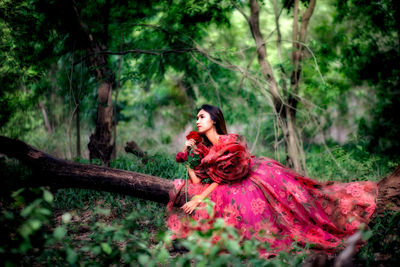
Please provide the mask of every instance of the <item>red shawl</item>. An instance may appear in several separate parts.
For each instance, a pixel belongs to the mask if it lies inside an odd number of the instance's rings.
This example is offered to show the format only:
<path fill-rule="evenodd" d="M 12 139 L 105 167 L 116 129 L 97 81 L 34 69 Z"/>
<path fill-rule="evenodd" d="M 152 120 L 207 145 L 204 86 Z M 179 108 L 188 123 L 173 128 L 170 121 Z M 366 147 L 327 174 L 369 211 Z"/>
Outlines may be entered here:
<path fill-rule="evenodd" d="M 227 134 L 219 137 L 219 143 L 209 148 L 200 143 L 195 151 L 200 155 L 201 163 L 194 168 L 196 174 L 200 179 L 211 178 L 214 182 L 221 183 L 231 183 L 242 179 L 246 177 L 250 169 L 251 156 L 247 149 L 247 145 L 243 137 L 236 134 Z"/>

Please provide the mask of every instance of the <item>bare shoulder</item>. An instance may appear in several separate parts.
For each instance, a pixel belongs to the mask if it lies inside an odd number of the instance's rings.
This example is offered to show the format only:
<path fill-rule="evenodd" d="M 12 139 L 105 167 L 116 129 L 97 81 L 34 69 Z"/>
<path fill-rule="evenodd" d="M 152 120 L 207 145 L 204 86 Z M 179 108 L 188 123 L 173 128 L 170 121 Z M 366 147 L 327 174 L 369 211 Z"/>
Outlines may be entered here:
<path fill-rule="evenodd" d="M 245 141 L 245 137 L 241 135 L 234 133 L 229 133 L 225 135 L 222 135 L 219 137 L 221 141 L 229 142 L 232 141 L 237 141 L 241 142 Z"/>

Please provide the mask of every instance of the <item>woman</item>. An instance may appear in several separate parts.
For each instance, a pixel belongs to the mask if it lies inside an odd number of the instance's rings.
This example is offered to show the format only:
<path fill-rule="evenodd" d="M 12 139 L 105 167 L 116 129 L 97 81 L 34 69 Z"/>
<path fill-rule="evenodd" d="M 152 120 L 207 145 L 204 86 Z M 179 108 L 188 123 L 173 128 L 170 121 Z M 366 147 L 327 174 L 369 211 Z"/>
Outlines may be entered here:
<path fill-rule="evenodd" d="M 332 252 L 340 248 L 344 240 L 351 235 L 360 227 L 368 223 L 376 207 L 377 184 L 369 181 L 346 183 L 331 182 L 323 183 L 302 176 L 274 160 L 264 157 L 257 158 L 249 153 L 244 139 L 239 135 L 227 133 L 224 118 L 220 108 L 208 105 L 202 105 L 197 115 L 197 126 L 203 140 L 196 145 L 193 139 L 186 141 L 183 153 L 190 147 L 200 156 L 200 164 L 192 168 L 188 168 L 189 179 L 186 187 L 183 179 L 174 180 L 175 189 L 170 195 L 170 201 L 168 205 L 168 225 L 174 234 L 173 238 L 184 238 L 194 229 L 207 230 L 210 224 L 205 223 L 214 218 L 223 218 L 226 224 L 235 227 L 244 239 L 255 238 L 262 242 L 268 242 L 271 246 L 270 255 L 289 248 L 294 240 L 303 245 L 307 243 L 313 244 L 314 248 Z M 206 197 L 210 198 L 215 204 L 211 215 L 201 208 Z M 182 202 L 186 193 L 189 201 L 182 206 L 173 208 Z M 200 182 L 204 179 L 211 179 L 212 183 L 204 184 Z M 193 220 L 201 223 L 195 226 Z"/>

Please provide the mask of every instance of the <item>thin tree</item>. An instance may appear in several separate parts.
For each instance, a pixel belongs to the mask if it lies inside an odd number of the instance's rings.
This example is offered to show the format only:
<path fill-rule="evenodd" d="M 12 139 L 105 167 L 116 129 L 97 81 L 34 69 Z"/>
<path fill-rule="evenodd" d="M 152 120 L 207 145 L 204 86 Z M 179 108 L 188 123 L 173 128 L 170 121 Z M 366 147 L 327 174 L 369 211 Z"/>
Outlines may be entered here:
<path fill-rule="evenodd" d="M 288 77 L 287 73 L 282 64 L 280 64 L 280 68 L 283 82 L 280 86 L 278 82 L 268 58 L 267 49 L 260 26 L 259 19 L 260 7 L 257 0 L 249 0 L 250 12 L 248 16 L 243 9 L 235 2 L 231 0 L 231 3 L 237 8 L 247 21 L 253 38 L 256 44 L 257 59 L 264 79 L 265 79 L 270 94 L 272 98 L 273 108 L 277 118 L 278 123 L 282 131 L 287 153 L 287 164 L 292 168 L 299 172 L 306 173 L 303 149 L 299 140 L 299 134 L 296 127 L 296 110 L 299 100 L 297 97 L 299 90 L 299 85 L 301 70 L 301 63 L 304 57 L 304 50 L 302 46 L 305 40 L 309 21 L 315 8 L 316 0 L 310 0 L 306 9 L 302 15 L 300 30 L 298 24 L 299 4 L 299 0 L 294 0 L 293 5 L 292 49 L 292 55 L 291 60 L 293 67 L 290 77 L 290 86 L 288 86 L 286 80 Z M 282 59 L 281 44 L 281 36 L 279 20 L 279 14 L 276 0 L 274 0 L 274 9 L 277 38 L 277 48 L 278 58 Z"/>

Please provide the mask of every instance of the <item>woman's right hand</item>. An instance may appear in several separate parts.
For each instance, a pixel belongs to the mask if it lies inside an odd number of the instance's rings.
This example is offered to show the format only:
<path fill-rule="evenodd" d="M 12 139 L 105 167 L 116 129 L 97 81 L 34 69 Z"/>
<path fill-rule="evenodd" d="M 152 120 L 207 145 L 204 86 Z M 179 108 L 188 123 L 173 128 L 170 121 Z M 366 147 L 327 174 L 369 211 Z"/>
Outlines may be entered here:
<path fill-rule="evenodd" d="M 193 149 L 196 143 L 194 139 L 188 139 L 190 140 L 186 140 L 184 150 L 183 148 L 183 152 L 186 152 L 189 146 L 190 147 Z"/>

